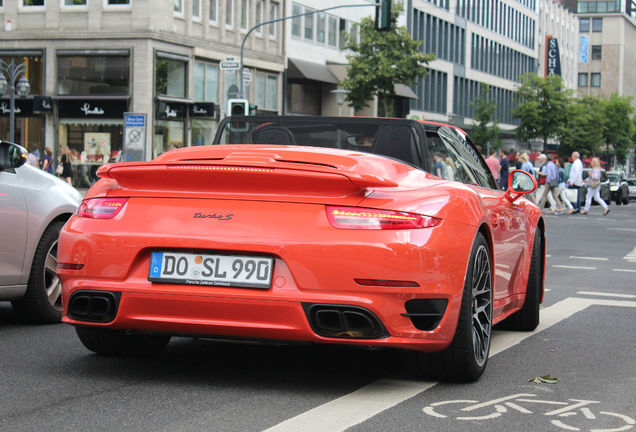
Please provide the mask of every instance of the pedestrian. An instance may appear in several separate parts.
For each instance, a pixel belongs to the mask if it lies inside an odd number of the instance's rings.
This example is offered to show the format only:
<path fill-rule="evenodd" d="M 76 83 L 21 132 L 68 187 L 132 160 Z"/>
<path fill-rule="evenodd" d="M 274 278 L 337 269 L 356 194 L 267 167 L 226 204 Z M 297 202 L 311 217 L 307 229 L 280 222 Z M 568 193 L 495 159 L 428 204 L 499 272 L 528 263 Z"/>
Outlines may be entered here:
<path fill-rule="evenodd" d="M 535 171 L 536 176 L 538 184 L 539 185 L 536 192 L 536 196 L 538 200 L 543 196 L 547 188 L 546 185 L 546 178 L 547 156 L 542 153 L 538 155 L 537 159 L 539 166 Z M 557 207 L 557 205 L 552 194 L 548 194 L 547 197 L 548 201 L 550 204 L 551 213 L 553 213 Z M 543 211 L 543 205 L 539 208 Z M 545 204 L 545 201 L 542 203 Z"/>
<path fill-rule="evenodd" d="M 61 176 L 64 180 L 66 180 L 69 185 L 72 185 L 72 180 L 71 151 L 67 145 L 63 144 L 61 147 L 61 157 L 60 162 L 63 168 Z"/>
<path fill-rule="evenodd" d="M 491 147 L 489 154 L 489 156 L 485 161 L 489 168 L 496 182 L 498 182 L 499 179 L 500 163 L 499 159 L 497 159 L 496 154 L 496 149 L 492 148 Z"/>
<path fill-rule="evenodd" d="M 567 213 L 571 215 L 575 211 L 572 205 L 567 196 L 567 187 L 565 181 L 566 177 L 564 168 L 565 162 L 564 158 L 560 157 L 555 160 L 559 173 L 559 183 L 557 189 L 557 194 L 559 198 L 568 210 Z"/>
<path fill-rule="evenodd" d="M 36 147 L 36 149 L 28 153 L 27 158 L 27 164 L 28 164 L 34 167 L 39 168 L 40 162 L 39 158 L 40 154 L 38 149 Z"/>
<path fill-rule="evenodd" d="M 434 162 L 435 160 L 434 169 L 434 175 L 435 175 L 440 178 L 444 178 L 444 172 L 446 165 L 444 162 L 444 159 L 440 153 L 435 153 L 434 156 Z"/>
<path fill-rule="evenodd" d="M 514 158 L 515 162 L 515 169 L 519 170 L 522 169 L 522 163 L 520 159 L 522 152 L 518 151 L 517 151 Z"/>
<path fill-rule="evenodd" d="M 581 210 L 581 214 L 587 214 L 591 205 L 592 198 L 603 207 L 603 215 L 607 215 L 610 211 L 609 207 L 605 201 L 600 197 L 601 175 L 601 170 L 600 161 L 598 158 L 594 157 L 591 162 L 591 170 L 586 181 L 588 188 L 585 205 L 585 209 Z"/>
<path fill-rule="evenodd" d="M 499 155 L 500 157 L 499 180 L 499 185 L 500 189 L 505 190 L 507 189 L 508 178 L 509 172 L 509 162 L 506 150 L 502 148 Z"/>
<path fill-rule="evenodd" d="M 582 174 L 583 172 L 583 165 L 580 156 L 579 152 L 574 151 L 571 156 L 572 162 L 568 178 L 567 183 L 569 187 L 577 190 L 576 195 L 576 202 L 574 206 L 575 210 L 574 213 L 579 213 L 581 206 L 580 191 L 583 184 Z"/>
<path fill-rule="evenodd" d="M 529 160 L 528 154 L 524 152 L 520 152 L 518 159 L 521 163 L 521 167 L 520 169 L 527 172 L 534 177 L 535 175 L 535 170 L 533 164 Z M 536 204 L 536 200 L 533 193 L 528 193 L 530 194 L 525 195 L 530 201 Z"/>
<path fill-rule="evenodd" d="M 48 173 L 53 175 L 54 174 L 53 170 L 52 159 L 52 153 L 51 149 L 47 146 L 48 147 L 45 147 L 42 164 L 42 170 Z"/>
<path fill-rule="evenodd" d="M 450 157 L 446 157 L 444 160 L 446 166 L 445 166 L 443 174 L 444 178 L 450 180 L 455 180 L 455 178 L 456 168 L 454 163 Z"/>
<path fill-rule="evenodd" d="M 552 195 L 554 202 L 549 210 L 550 213 L 558 213 L 563 209 L 557 195 L 557 191 L 559 176 L 558 168 L 552 159 L 552 155 L 548 156 L 542 154 L 543 158 L 548 161 L 544 164 L 544 174 L 545 180 L 542 193 L 538 204 L 539 208 L 543 210 L 543 207 L 549 195 Z"/>

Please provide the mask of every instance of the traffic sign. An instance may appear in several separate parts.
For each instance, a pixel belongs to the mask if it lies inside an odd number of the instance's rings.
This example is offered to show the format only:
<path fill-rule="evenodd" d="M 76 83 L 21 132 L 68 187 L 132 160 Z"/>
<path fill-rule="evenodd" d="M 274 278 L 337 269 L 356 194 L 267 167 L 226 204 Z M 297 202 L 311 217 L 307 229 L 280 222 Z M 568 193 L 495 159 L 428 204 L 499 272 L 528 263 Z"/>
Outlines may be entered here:
<path fill-rule="evenodd" d="M 235 70 L 240 68 L 240 62 L 235 60 L 234 58 L 225 58 L 227 59 L 221 61 L 220 64 L 220 69 L 223 70 Z"/>
<path fill-rule="evenodd" d="M 251 82 L 252 76 L 250 70 L 246 68 L 244 68 L 243 71 L 243 80 L 246 82 Z"/>

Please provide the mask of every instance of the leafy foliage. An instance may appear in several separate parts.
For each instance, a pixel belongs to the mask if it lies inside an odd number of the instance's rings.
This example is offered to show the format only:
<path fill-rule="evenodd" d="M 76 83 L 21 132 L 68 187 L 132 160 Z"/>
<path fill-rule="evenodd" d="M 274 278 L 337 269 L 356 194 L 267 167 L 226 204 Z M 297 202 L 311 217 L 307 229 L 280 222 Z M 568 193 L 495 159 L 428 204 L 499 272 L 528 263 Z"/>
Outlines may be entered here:
<path fill-rule="evenodd" d="M 347 70 L 347 78 L 342 82 L 342 86 L 351 92 L 345 97 L 355 110 L 359 110 L 367 106 L 373 96 L 377 95 L 384 109 L 384 115 L 391 115 L 389 101 L 394 95 L 394 85 L 399 83 L 407 85 L 414 84 L 418 76 L 426 76 L 426 64 L 435 58 L 434 54 L 423 54 L 419 48 L 421 42 L 413 40 L 405 27 L 397 27 L 397 21 L 402 5 L 396 4 L 392 13 L 390 30 L 380 32 L 375 30 L 374 21 L 371 17 L 362 18 L 360 25 L 360 42 L 347 38 L 347 47 L 354 53 L 347 56 L 349 63 Z"/>
<path fill-rule="evenodd" d="M 513 116 L 521 120 L 520 124 L 517 129 L 517 135 L 519 139 L 526 140 L 538 138 L 543 140 L 545 150 L 549 139 L 556 137 L 566 120 L 567 108 L 570 104 L 572 99 L 571 91 L 563 89 L 562 77 L 555 75 L 542 78 L 535 73 L 521 75 L 521 84 L 515 93 L 519 104 L 513 112 Z"/>
<path fill-rule="evenodd" d="M 502 143 L 499 137 L 500 130 L 497 119 L 493 118 L 497 108 L 496 102 L 490 95 L 490 88 L 486 83 L 481 83 L 480 90 L 480 95 L 471 105 L 475 111 L 474 118 L 477 122 L 472 129 L 471 136 L 474 142 L 479 148 L 486 149 L 489 141 L 492 147 L 497 149 L 501 147 Z"/>
<path fill-rule="evenodd" d="M 585 97 L 581 99 L 575 99 L 567 106 L 565 119 L 558 133 L 560 144 L 558 151 L 559 155 L 566 157 L 570 155 L 573 151 L 577 151 L 583 155 L 598 155 L 600 151 L 603 140 L 603 131 L 605 120 L 600 100 L 595 97 Z"/>
<path fill-rule="evenodd" d="M 622 97 L 615 94 L 608 99 L 601 101 L 602 114 L 605 119 L 603 126 L 602 133 L 607 152 L 609 152 L 611 146 L 615 155 L 620 163 L 624 163 L 626 154 L 631 148 L 636 147 L 633 138 L 635 132 L 634 127 L 634 123 L 630 117 L 634 110 L 629 97 Z"/>

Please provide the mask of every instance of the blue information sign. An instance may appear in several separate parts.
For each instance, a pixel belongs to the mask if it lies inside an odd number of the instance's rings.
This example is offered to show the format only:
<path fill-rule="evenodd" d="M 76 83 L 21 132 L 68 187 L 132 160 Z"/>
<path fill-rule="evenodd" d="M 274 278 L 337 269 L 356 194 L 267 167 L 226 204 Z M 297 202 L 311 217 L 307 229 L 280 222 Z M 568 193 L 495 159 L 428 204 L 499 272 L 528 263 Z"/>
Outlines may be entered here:
<path fill-rule="evenodd" d="M 587 63 L 588 61 L 589 45 L 589 41 L 587 36 L 580 36 L 580 62 L 583 63 Z"/>
<path fill-rule="evenodd" d="M 134 114 L 126 114 L 125 117 L 125 126 L 128 127 L 145 127 L 145 117 L 144 115 Z"/>

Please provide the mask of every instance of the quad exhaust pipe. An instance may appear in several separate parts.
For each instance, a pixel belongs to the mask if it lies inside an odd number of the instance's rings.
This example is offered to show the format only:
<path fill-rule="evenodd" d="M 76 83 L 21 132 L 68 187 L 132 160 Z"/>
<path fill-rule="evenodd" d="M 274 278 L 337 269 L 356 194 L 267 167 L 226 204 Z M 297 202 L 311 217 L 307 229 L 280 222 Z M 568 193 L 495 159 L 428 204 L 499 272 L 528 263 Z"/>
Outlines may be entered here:
<path fill-rule="evenodd" d="M 303 306 L 309 322 L 314 332 L 323 337 L 353 339 L 375 339 L 389 337 L 388 333 L 378 318 L 370 311 L 362 307 L 346 305 L 314 304 L 304 303 Z"/>
<path fill-rule="evenodd" d="M 68 311 L 69 318 L 78 321 L 105 323 L 113 321 L 117 313 L 119 302 L 121 296 L 121 292 L 97 291 L 82 290 L 74 292 L 69 302 Z"/>

